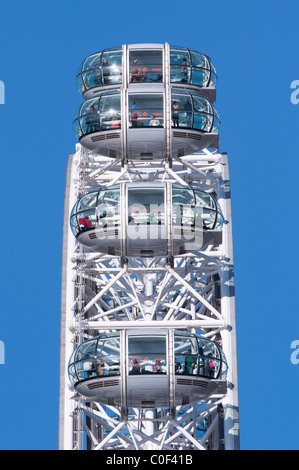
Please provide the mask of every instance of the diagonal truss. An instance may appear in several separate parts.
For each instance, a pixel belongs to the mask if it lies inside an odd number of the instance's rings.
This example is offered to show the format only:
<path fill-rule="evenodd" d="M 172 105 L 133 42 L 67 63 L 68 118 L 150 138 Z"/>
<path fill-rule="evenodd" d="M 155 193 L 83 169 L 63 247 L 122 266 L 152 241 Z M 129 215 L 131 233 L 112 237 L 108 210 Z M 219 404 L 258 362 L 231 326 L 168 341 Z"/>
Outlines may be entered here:
<path fill-rule="evenodd" d="M 93 449 L 167 449 L 236 449 L 239 445 L 238 408 L 233 267 L 229 179 L 227 158 L 226 154 L 213 153 L 206 149 L 197 154 L 176 158 L 169 162 L 142 162 L 114 160 L 93 154 L 77 144 L 76 154 L 69 158 L 66 187 L 62 281 L 61 334 L 60 419 L 59 446 L 65 449 L 81 449 L 86 446 Z M 171 409 L 129 409 L 126 416 L 118 407 L 84 402 L 83 398 L 68 385 L 67 362 L 74 348 L 86 340 L 104 331 L 137 327 L 184 328 L 194 332 L 198 329 L 207 337 L 219 343 L 226 355 L 229 366 L 227 392 L 189 405 L 177 407 L 174 414 Z M 170 263 L 167 257 L 138 259 L 134 258 L 123 259 L 91 252 L 75 241 L 69 227 L 69 215 L 74 202 L 85 193 L 99 186 L 110 186 L 119 182 L 156 181 L 186 183 L 214 194 L 220 203 L 225 219 L 222 244 L 216 247 L 210 246 L 204 250 L 177 256 Z"/>

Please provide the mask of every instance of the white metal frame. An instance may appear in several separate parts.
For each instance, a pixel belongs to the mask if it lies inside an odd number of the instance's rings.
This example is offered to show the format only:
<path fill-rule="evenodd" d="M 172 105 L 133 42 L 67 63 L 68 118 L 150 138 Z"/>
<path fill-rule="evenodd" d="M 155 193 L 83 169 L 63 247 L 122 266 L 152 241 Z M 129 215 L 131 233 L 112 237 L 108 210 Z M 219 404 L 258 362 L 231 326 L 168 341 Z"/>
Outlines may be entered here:
<path fill-rule="evenodd" d="M 92 154 L 78 144 L 74 155 L 69 157 L 66 186 L 62 277 L 61 328 L 61 354 L 59 444 L 59 449 L 84 449 L 86 436 L 91 449 L 164 449 L 239 449 L 238 397 L 232 239 L 229 179 L 227 155 L 204 150 L 196 154 L 172 159 L 171 166 L 168 160 L 144 162 L 113 160 Z M 85 403 L 84 398 L 71 388 L 67 375 L 67 365 L 73 349 L 83 341 L 103 331 L 138 327 L 165 328 L 184 328 L 194 333 L 198 328 L 209 338 L 220 343 L 228 362 L 228 392 L 224 395 L 210 396 L 206 400 L 176 408 L 175 413 L 165 409 L 130 409 L 125 411 L 113 406 L 104 406 L 98 403 Z M 142 259 L 121 259 L 91 252 L 75 241 L 69 226 L 70 211 L 78 197 L 100 185 L 108 186 L 123 181 L 156 181 L 190 183 L 216 195 L 224 214 L 223 241 L 219 247 L 209 247 L 204 251 L 176 256 L 170 264 L 168 258 Z M 105 300 L 107 290 L 113 291 L 115 304 L 111 309 Z"/>

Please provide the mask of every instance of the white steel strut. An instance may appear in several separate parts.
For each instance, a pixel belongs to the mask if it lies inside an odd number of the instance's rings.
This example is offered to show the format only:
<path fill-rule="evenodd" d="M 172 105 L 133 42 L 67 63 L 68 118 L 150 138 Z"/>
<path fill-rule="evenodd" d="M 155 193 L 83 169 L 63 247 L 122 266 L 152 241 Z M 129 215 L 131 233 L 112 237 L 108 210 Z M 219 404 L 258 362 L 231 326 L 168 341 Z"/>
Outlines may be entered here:
<path fill-rule="evenodd" d="M 171 163 L 158 161 L 145 162 L 113 160 L 93 154 L 78 144 L 74 155 L 69 156 L 66 181 L 63 250 L 61 318 L 61 361 L 59 419 L 59 449 L 120 449 L 133 450 L 150 449 L 165 450 L 188 449 L 200 450 L 213 449 L 239 449 L 238 399 L 232 234 L 230 186 L 227 155 L 209 151 L 205 149 L 196 154 L 174 158 Z M 106 331 L 125 330 L 138 327 L 167 328 L 171 331 L 182 327 L 191 332 L 199 330 L 208 338 L 215 341 L 222 347 L 228 363 L 227 392 L 210 396 L 204 400 L 173 408 L 131 408 L 124 410 L 120 407 L 87 401 L 71 388 L 68 378 L 67 365 L 73 350 L 84 341 Z M 77 199 L 98 186 L 109 186 L 114 184 L 140 181 L 178 182 L 184 185 L 188 184 L 214 194 L 222 209 L 224 216 L 222 243 L 215 248 L 211 245 L 204 250 L 176 256 L 170 261 L 168 257 L 148 258 L 128 258 L 124 259 L 89 251 L 76 241 L 69 227 L 70 212 Z M 170 394 L 174 394 L 174 385 L 170 383 Z"/>

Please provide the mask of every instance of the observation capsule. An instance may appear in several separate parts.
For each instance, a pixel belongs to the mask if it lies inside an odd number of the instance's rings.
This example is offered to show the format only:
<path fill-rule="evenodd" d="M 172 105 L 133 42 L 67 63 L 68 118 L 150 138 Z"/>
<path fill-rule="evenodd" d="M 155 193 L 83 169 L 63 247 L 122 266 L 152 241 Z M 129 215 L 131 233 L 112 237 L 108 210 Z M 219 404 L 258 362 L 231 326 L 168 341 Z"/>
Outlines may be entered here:
<path fill-rule="evenodd" d="M 184 332 L 178 330 L 174 330 L 174 346 L 172 354 L 169 345 L 169 333 L 167 329 L 159 330 L 136 329 L 104 334 L 82 343 L 73 353 L 68 364 L 69 379 L 72 385 L 79 393 L 88 399 L 97 402 L 110 405 L 119 405 L 131 407 L 166 407 L 170 405 L 169 398 L 170 394 L 169 375 L 175 376 L 174 385 L 175 406 L 191 403 L 201 399 L 205 399 L 215 393 L 226 393 L 226 377 L 228 365 L 224 354 L 219 345 L 201 335 Z"/>
<path fill-rule="evenodd" d="M 70 218 L 71 229 L 77 240 L 92 251 L 118 256 L 141 257 L 152 257 L 182 254 L 204 249 L 209 245 L 219 245 L 222 241 L 222 233 L 223 217 L 220 206 L 212 195 L 195 187 L 181 185 L 173 183 L 156 182 L 152 183 L 125 183 L 93 190 L 80 198 L 73 207 Z"/>
<path fill-rule="evenodd" d="M 145 83 L 150 84 L 166 84 L 166 77 L 168 77 L 170 85 L 182 88 L 190 87 L 197 90 L 210 101 L 214 102 L 216 97 L 216 84 L 217 76 L 216 71 L 209 57 L 204 54 L 185 48 L 160 44 L 135 44 L 107 49 L 91 55 L 80 64 L 76 77 L 78 88 L 84 99 L 88 99 L 103 91 Z"/>
<path fill-rule="evenodd" d="M 77 80 L 80 92 L 86 101 L 81 105 L 74 119 L 73 125 L 77 137 L 82 146 L 105 157 L 144 160 L 162 159 L 190 154 L 204 148 L 219 149 L 219 118 L 217 112 L 212 104 L 215 100 L 216 72 L 208 57 L 197 52 L 188 49 L 160 44 L 133 44 L 112 49 L 108 49 L 92 55 L 83 61 L 78 71 Z"/>
<path fill-rule="evenodd" d="M 171 129 L 172 157 L 181 156 L 193 153 L 203 148 L 219 148 L 219 132 L 220 122 L 217 111 L 210 102 L 195 92 L 173 88 L 171 92 L 171 106 L 166 104 L 165 91 L 162 86 L 141 85 L 128 90 L 116 90 L 103 93 L 99 96 L 87 100 L 80 107 L 73 122 L 73 126 L 76 136 L 83 147 L 102 155 L 114 158 L 126 155 L 130 158 L 140 160 L 164 159 L 166 154 L 166 116 L 171 117 L 170 123 Z"/>

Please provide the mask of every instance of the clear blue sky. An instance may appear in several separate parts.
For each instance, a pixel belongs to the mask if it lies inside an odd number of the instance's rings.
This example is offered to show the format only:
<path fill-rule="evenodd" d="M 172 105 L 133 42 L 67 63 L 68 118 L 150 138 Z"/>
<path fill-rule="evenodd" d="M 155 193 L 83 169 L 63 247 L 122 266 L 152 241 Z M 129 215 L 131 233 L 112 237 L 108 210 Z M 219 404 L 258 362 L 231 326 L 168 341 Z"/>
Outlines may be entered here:
<path fill-rule="evenodd" d="M 1 195 L 2 199 L 0 340 L 5 344 L 5 364 L 0 366 L 0 449 L 58 449 L 58 411 L 60 324 L 60 288 L 64 187 L 67 155 L 74 152 L 76 140 L 72 128 L 72 118 L 82 100 L 76 88 L 75 75 L 80 62 L 90 54 L 104 48 L 133 43 L 154 42 L 183 46 L 205 53 L 211 57 L 219 76 L 216 106 L 221 119 L 220 150 L 228 152 L 231 176 L 235 272 L 241 449 L 299 449 L 298 429 L 299 411 L 299 365 L 291 364 L 291 341 L 299 339 L 298 292 L 298 217 L 299 105 L 291 104 L 291 82 L 299 78 L 299 40 L 298 23 L 299 5 L 298 0 L 241 2 L 237 0 L 205 2 L 197 0 L 187 2 L 171 1 L 131 2 L 28 1 L 2 3 L 0 15 L 0 79 L 5 85 L 5 104 L 0 106 Z"/>

